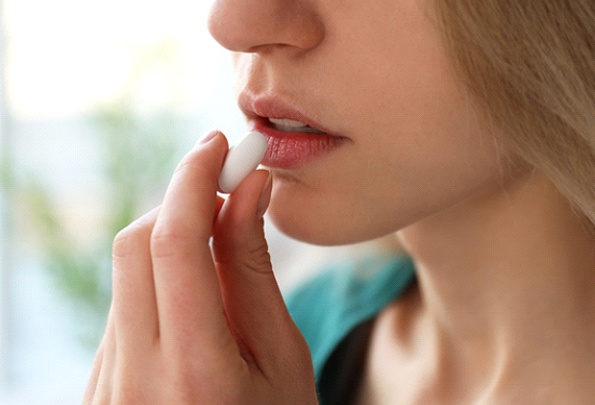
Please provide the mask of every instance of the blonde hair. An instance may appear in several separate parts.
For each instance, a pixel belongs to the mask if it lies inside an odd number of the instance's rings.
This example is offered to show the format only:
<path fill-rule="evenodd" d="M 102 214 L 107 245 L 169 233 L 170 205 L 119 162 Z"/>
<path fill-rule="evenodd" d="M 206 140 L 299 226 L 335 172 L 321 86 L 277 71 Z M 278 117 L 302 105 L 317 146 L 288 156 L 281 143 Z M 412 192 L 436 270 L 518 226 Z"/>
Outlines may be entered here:
<path fill-rule="evenodd" d="M 467 89 L 503 134 L 503 142 L 510 147 L 529 164 L 544 173 L 563 194 L 595 225 L 595 0 L 435 0 L 435 5 L 439 24 L 444 37 L 446 47 L 457 71 Z"/>

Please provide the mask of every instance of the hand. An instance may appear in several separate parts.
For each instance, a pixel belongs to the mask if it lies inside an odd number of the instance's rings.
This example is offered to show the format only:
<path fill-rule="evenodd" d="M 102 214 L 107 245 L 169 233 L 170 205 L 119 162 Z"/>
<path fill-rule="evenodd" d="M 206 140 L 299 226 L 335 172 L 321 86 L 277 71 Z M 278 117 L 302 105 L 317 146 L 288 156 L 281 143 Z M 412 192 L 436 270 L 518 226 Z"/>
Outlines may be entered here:
<path fill-rule="evenodd" d="M 221 133 L 212 133 L 187 154 L 176 170 L 161 206 L 133 223 L 116 237 L 113 248 L 113 299 L 105 335 L 99 348 L 83 404 L 301 404 L 317 404 L 310 356 L 305 342 L 288 314 L 273 274 L 264 236 L 262 215 L 268 204 L 271 189 L 267 171 L 254 171 L 226 201 L 217 196 L 217 180 L 228 145 Z M 212 236 L 212 250 L 209 243 Z"/>

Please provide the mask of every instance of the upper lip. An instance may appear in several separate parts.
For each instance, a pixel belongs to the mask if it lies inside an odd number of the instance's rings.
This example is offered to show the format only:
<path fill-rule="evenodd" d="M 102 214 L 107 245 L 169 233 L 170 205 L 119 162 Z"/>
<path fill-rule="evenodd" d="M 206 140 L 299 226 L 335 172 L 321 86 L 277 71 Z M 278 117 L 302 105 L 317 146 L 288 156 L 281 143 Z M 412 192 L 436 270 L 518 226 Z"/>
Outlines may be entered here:
<path fill-rule="evenodd" d="M 271 94 L 252 95 L 247 93 L 241 93 L 239 99 L 238 104 L 243 113 L 249 120 L 274 118 L 275 119 L 288 119 L 301 122 L 319 131 L 332 135 L 331 131 L 297 108 L 281 97 Z"/>

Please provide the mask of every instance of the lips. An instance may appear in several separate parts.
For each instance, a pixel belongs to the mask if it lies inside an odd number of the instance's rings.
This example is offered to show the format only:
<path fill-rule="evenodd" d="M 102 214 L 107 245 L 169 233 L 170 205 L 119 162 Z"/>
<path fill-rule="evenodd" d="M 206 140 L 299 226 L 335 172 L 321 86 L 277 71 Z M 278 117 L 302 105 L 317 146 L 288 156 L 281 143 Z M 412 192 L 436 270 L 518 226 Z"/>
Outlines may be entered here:
<path fill-rule="evenodd" d="M 253 96 L 248 93 L 242 93 L 239 98 L 239 107 L 248 119 L 264 119 L 271 120 L 271 127 L 279 126 L 288 127 L 279 130 L 289 129 L 290 131 L 297 130 L 299 125 L 299 131 L 326 133 L 330 135 L 333 132 L 326 128 L 320 123 L 316 122 L 309 114 L 303 112 L 297 107 L 286 101 L 280 97 L 272 95 L 259 95 Z"/>
<path fill-rule="evenodd" d="M 243 92 L 239 99 L 239 106 L 248 119 L 250 128 L 262 133 L 267 137 L 268 147 L 262 163 L 266 166 L 274 168 L 289 169 L 300 167 L 324 157 L 344 144 L 347 138 L 333 133 L 322 125 L 315 121 L 309 116 L 280 98 L 271 96 L 251 96 Z"/>

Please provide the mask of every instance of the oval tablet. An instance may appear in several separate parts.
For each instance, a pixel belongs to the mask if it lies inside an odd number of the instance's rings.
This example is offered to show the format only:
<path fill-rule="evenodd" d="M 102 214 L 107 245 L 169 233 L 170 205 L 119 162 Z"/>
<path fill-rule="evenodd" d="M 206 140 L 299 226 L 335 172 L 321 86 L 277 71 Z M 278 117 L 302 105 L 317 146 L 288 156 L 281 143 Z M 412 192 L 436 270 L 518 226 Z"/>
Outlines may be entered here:
<path fill-rule="evenodd" d="M 229 193 L 233 192 L 249 173 L 255 170 L 263 158 L 267 148 L 267 138 L 259 132 L 253 131 L 247 134 L 239 143 L 231 147 L 226 156 L 218 181 L 220 191 L 224 193 Z"/>

